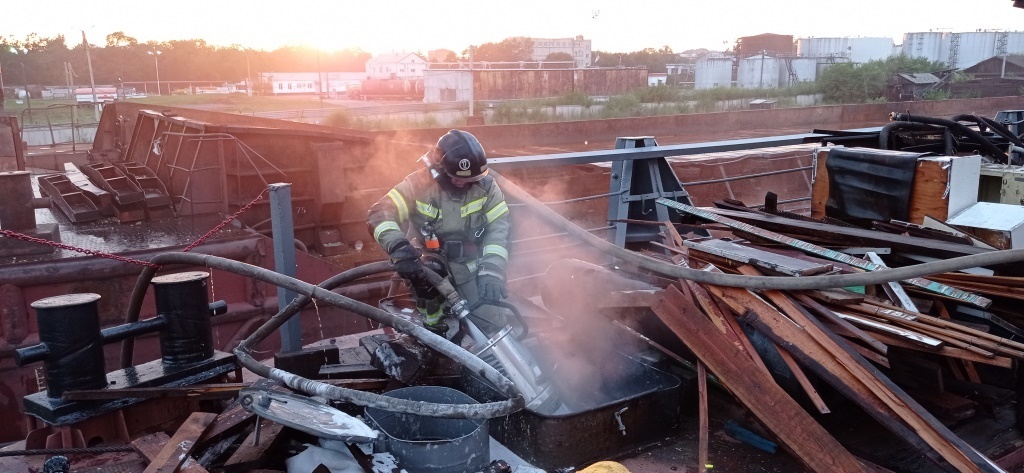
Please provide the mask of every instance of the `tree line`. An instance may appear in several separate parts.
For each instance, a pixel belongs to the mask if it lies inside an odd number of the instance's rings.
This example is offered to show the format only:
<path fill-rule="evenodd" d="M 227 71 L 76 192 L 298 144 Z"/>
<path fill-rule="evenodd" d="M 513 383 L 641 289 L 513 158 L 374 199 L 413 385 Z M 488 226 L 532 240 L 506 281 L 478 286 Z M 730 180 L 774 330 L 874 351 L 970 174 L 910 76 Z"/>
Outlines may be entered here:
<path fill-rule="evenodd" d="M 124 82 L 156 81 L 158 65 L 160 81 L 209 81 L 240 82 L 250 73 L 255 77 L 259 72 L 307 72 L 311 71 L 362 72 L 372 55 L 358 48 L 327 52 L 305 47 L 287 46 L 270 51 L 249 49 L 240 45 L 214 46 L 201 39 L 176 40 L 161 42 L 141 42 L 121 31 L 106 35 L 102 44 L 91 41 L 88 48 L 96 84 L 118 85 Z M 5 86 L 38 85 L 66 85 L 69 73 L 74 84 L 81 85 L 90 83 L 85 43 L 79 38 L 60 35 L 49 37 L 32 34 L 23 39 L 0 38 L 0 68 Z M 592 65 L 600 67 L 646 67 L 653 72 L 665 72 L 665 64 L 675 61 L 677 57 L 667 45 L 657 50 L 652 48 L 626 53 L 592 51 Z M 508 62 L 531 61 L 532 42 L 528 38 L 517 37 L 472 46 L 474 61 Z M 465 61 L 469 59 L 470 46 L 459 54 L 450 51 L 435 60 L 442 62 Z M 573 58 L 565 53 L 554 53 L 545 59 L 551 61 L 567 61 Z"/>
<path fill-rule="evenodd" d="M 178 40 L 140 43 L 137 39 L 119 31 L 106 36 L 104 44 L 98 45 L 90 41 L 89 49 L 94 77 L 97 84 L 118 85 L 123 82 L 155 81 L 158 64 L 160 81 L 209 81 L 240 82 L 250 73 L 255 77 L 259 72 L 303 72 L 307 71 L 360 72 L 365 70 L 365 64 L 372 56 L 359 48 L 330 52 L 321 52 L 311 48 L 287 46 L 270 51 L 249 49 L 238 45 L 214 46 L 201 39 Z M 89 84 L 88 61 L 84 42 L 76 38 L 67 38 L 62 35 L 44 37 L 33 34 L 22 40 L 11 38 L 0 38 L 0 66 L 5 86 L 28 84 L 33 85 L 63 85 L 67 83 L 68 70 L 73 76 L 73 83 L 77 85 Z"/>

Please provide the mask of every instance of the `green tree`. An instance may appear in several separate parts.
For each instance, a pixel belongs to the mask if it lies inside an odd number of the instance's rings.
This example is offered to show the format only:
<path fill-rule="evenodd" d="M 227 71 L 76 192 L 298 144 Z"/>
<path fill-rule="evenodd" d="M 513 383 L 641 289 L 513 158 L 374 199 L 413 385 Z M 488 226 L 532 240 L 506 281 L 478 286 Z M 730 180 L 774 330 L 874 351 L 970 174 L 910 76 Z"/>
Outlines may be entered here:
<path fill-rule="evenodd" d="M 515 37 L 511 38 L 507 38 L 498 43 L 485 43 L 474 47 L 474 52 L 473 57 L 474 61 L 507 62 L 530 61 L 533 48 L 533 43 L 530 38 L 522 37 Z M 468 49 L 463 52 L 463 57 L 468 59 L 469 53 Z"/>
<path fill-rule="evenodd" d="M 834 65 L 823 71 L 818 81 L 826 100 L 833 103 L 863 103 L 883 97 L 885 93 L 885 87 L 887 82 L 893 74 L 902 73 L 920 73 L 940 71 L 947 68 L 943 63 L 917 57 L 913 58 L 903 55 L 889 57 L 884 60 L 877 60 L 861 64 L 854 64 L 846 63 Z"/>

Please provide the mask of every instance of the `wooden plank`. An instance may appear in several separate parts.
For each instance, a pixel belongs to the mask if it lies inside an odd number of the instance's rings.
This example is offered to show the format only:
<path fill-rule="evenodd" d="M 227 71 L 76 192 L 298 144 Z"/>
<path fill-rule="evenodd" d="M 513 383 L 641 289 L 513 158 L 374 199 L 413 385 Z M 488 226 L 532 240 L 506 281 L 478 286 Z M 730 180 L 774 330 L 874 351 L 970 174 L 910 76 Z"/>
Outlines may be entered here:
<path fill-rule="evenodd" d="M 658 294 L 660 290 L 653 290 L 646 290 L 614 291 L 599 295 L 598 307 L 605 308 L 625 308 L 648 307 L 657 302 L 660 298 Z"/>
<path fill-rule="evenodd" d="M 79 390 L 65 392 L 61 399 L 70 401 L 119 399 L 124 398 L 149 398 L 175 396 L 185 396 L 196 400 L 221 399 L 235 397 L 240 389 L 248 387 L 250 383 L 219 383 L 221 384 L 194 385 L 178 387 L 144 387 L 124 388 L 113 390 L 106 389 L 94 390 Z"/>
<path fill-rule="evenodd" d="M 135 439 L 131 444 L 140 455 L 145 458 L 147 464 L 151 462 L 170 441 L 170 437 L 165 432 L 157 432 Z M 208 471 L 195 460 L 190 457 L 181 465 L 180 473 L 205 473 Z"/>
<path fill-rule="evenodd" d="M 793 304 L 784 317 L 776 310 L 759 299 L 751 297 L 749 291 L 728 287 L 708 286 L 711 291 L 736 310 L 743 311 L 751 322 L 760 327 L 765 334 L 776 338 L 776 343 L 786 343 L 793 347 L 792 353 L 823 378 L 860 405 L 877 420 L 930 458 L 940 457 L 959 471 L 967 472 L 995 471 L 984 459 L 925 410 L 919 404 L 865 360 L 853 354 L 825 331 L 823 327 Z"/>
<path fill-rule="evenodd" d="M 847 306 L 847 308 L 895 322 L 952 344 L 987 356 L 996 353 L 1017 358 L 1024 358 L 1024 351 L 1017 349 L 1020 344 L 1000 337 L 963 326 L 958 324 L 922 314 L 916 314 L 915 320 L 907 320 L 901 317 L 892 315 L 891 311 L 881 306 L 870 304 Z"/>
<path fill-rule="evenodd" d="M 960 348 L 948 346 L 944 346 L 936 350 L 925 349 L 921 345 L 910 342 L 902 338 L 883 333 L 874 334 L 878 340 L 888 345 L 940 355 L 947 357 L 961 359 L 990 365 L 1005 368 L 1011 368 L 1013 365 L 1013 360 L 1007 357 L 998 356 L 992 357 L 983 356 Z"/>
<path fill-rule="evenodd" d="M 718 377 L 750 411 L 811 469 L 821 472 L 869 471 L 812 418 L 771 379 L 770 375 L 756 368 L 748 356 L 744 356 L 710 321 L 698 314 L 684 314 L 681 308 L 686 302 L 683 295 L 673 285 L 663 292 L 663 301 L 651 308 L 654 312 Z"/>
<path fill-rule="evenodd" d="M 698 447 L 698 472 L 706 473 L 709 461 L 708 450 L 708 437 L 709 419 L 708 408 L 706 370 L 705 365 L 698 360 L 697 365 L 698 397 L 699 418 Z"/>
<path fill-rule="evenodd" d="M 796 361 L 789 353 L 777 345 L 774 345 L 780 357 L 787 366 L 794 377 L 796 379 L 815 407 L 821 414 L 827 414 L 831 412 L 813 385 L 807 377 L 800 365 Z"/>
<path fill-rule="evenodd" d="M 152 460 L 144 473 L 173 473 L 179 469 L 194 447 L 196 442 L 217 416 L 216 414 L 201 412 L 193 412 L 160 451 Z"/>
<path fill-rule="evenodd" d="M 744 333 L 738 326 L 734 318 L 727 315 L 721 309 L 712 299 L 704 288 L 692 281 L 684 280 L 693 297 L 712 323 L 744 353 L 748 356 L 755 365 L 765 373 L 771 373 Z"/>
<path fill-rule="evenodd" d="M 856 244 L 864 246 L 888 247 L 894 250 L 939 257 L 955 257 L 990 252 L 990 250 L 962 244 L 922 238 L 899 235 L 854 227 L 849 227 L 817 222 L 798 220 L 775 215 L 720 209 L 707 209 L 708 211 L 770 230 L 791 234 L 808 235 L 841 240 L 846 245 Z"/>
<path fill-rule="evenodd" d="M 810 381 L 799 365 L 788 352 L 784 350 L 777 343 L 775 347 L 781 358 L 813 404 L 820 413 L 825 414 L 831 412 Z M 762 293 L 777 305 L 794 305 L 781 291 L 767 290 Z M 744 265 L 739 268 L 740 273 L 750 276 L 761 276 L 760 272 L 751 266 Z"/>
<path fill-rule="evenodd" d="M 203 435 L 197 442 L 202 444 L 217 440 L 223 436 L 239 430 L 251 421 L 254 415 L 244 409 L 238 398 L 219 414 Z M 252 387 L 258 389 L 270 389 L 280 391 L 287 391 L 280 381 L 264 378 L 262 378 L 252 383 Z"/>
<path fill-rule="evenodd" d="M 236 472 L 247 471 L 261 467 L 265 460 L 265 456 L 275 445 L 279 439 L 284 426 L 262 418 L 257 418 L 257 421 L 262 422 L 258 444 L 256 440 L 257 429 L 250 433 L 224 465 L 224 471 L 229 472 Z"/>
<path fill-rule="evenodd" d="M 864 299 L 864 295 L 849 291 L 838 289 L 829 289 L 827 290 L 820 290 L 806 291 L 811 294 L 812 294 L 817 298 L 833 304 L 843 305 L 861 303 Z"/>
<path fill-rule="evenodd" d="M 915 312 L 919 312 L 918 308 L 899 284 L 899 282 L 891 281 L 883 284 L 882 286 L 887 295 L 900 307 Z M 876 254 L 872 252 L 867 252 L 866 255 L 868 260 L 874 263 L 879 264 L 884 266 L 884 261 Z"/>
<path fill-rule="evenodd" d="M 813 312 L 833 323 L 840 326 L 881 355 L 887 355 L 887 346 L 876 339 L 862 330 L 854 326 L 850 323 L 835 315 L 833 311 L 823 306 L 805 294 L 797 293 L 793 294 L 802 304 Z"/>
<path fill-rule="evenodd" d="M 704 240 L 702 241 L 687 241 L 683 243 L 687 248 L 728 259 L 743 264 L 748 264 L 770 272 L 794 276 L 806 276 L 825 273 L 833 269 L 832 264 L 817 264 L 775 253 L 758 248 L 737 244 L 733 242 L 722 240 Z"/>
<path fill-rule="evenodd" d="M 873 331 L 887 333 L 893 336 L 901 337 L 911 343 L 915 343 L 920 345 L 926 349 L 937 349 L 944 345 L 942 340 L 908 330 L 901 329 L 885 323 L 877 322 L 854 315 L 840 312 L 834 312 L 835 315 L 847 321 Z"/>
<path fill-rule="evenodd" d="M 965 360 L 958 360 L 948 359 L 951 368 L 956 374 L 963 370 L 963 376 L 958 376 L 958 379 L 966 379 L 974 383 L 981 383 L 980 376 L 972 362 Z M 936 299 L 935 301 L 935 305 L 938 309 L 940 318 L 944 320 L 951 320 L 951 317 L 943 301 Z"/>
<path fill-rule="evenodd" d="M 784 235 L 759 228 L 749 224 L 720 215 L 721 210 L 713 212 L 705 209 L 701 209 L 664 198 L 659 198 L 656 202 L 688 214 L 719 223 L 725 224 L 733 228 L 793 247 L 805 252 L 848 264 L 867 271 L 878 271 L 888 269 L 885 265 L 879 265 L 867 260 L 855 257 Z M 952 287 L 923 278 L 910 278 L 901 281 L 921 289 L 983 308 L 990 306 L 992 301 L 976 294 L 972 294 Z"/>

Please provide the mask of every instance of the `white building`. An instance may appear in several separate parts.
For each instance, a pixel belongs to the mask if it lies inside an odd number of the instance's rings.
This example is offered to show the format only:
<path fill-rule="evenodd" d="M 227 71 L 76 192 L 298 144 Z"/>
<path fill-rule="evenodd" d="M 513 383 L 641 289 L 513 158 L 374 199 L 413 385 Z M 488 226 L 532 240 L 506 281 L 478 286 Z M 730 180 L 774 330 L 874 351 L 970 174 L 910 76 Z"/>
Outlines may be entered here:
<path fill-rule="evenodd" d="M 260 72 L 259 77 L 259 83 L 263 84 L 263 90 L 270 91 L 275 95 L 302 94 L 313 94 L 322 93 L 331 96 L 338 94 L 344 94 L 350 85 L 357 84 L 367 76 L 362 72 Z"/>
<path fill-rule="evenodd" d="M 584 39 L 582 35 L 579 35 L 574 38 L 530 38 L 533 43 L 533 49 L 531 53 L 531 60 L 536 61 L 544 61 L 551 53 L 566 53 L 572 56 L 576 68 L 582 68 L 589 67 L 592 63 L 592 57 L 591 40 Z"/>
<path fill-rule="evenodd" d="M 373 79 L 419 79 L 424 77 L 424 72 L 427 68 L 428 61 L 422 57 L 415 53 L 403 53 L 393 53 L 381 54 L 370 59 L 366 64 L 366 78 Z"/>

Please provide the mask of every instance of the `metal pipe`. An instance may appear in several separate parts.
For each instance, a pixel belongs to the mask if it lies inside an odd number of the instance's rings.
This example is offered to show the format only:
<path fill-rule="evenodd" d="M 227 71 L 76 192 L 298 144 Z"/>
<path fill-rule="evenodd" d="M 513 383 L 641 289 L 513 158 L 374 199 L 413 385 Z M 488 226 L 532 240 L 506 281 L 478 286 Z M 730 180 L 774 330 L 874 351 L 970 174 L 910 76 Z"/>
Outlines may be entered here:
<path fill-rule="evenodd" d="M 250 356 L 251 347 L 271 333 L 275 325 L 279 327 L 291 316 L 282 311 L 273 317 L 239 345 L 234 351 L 241 364 L 258 375 L 282 381 L 291 388 L 328 399 L 355 403 L 361 406 L 378 407 L 386 410 L 434 417 L 483 419 L 507 415 L 523 408 L 524 401 L 509 380 L 492 367 L 460 347 L 412 322 L 377 308 L 344 297 L 324 289 L 259 267 L 208 255 L 181 253 L 168 253 L 159 256 L 152 261 L 158 264 L 180 263 L 219 269 L 288 288 L 300 294 L 326 302 L 384 324 L 415 337 L 427 346 L 451 358 L 481 376 L 509 398 L 505 401 L 472 405 L 437 404 L 402 400 L 367 392 L 338 387 L 305 378 L 261 364 Z M 340 284 L 371 274 L 370 270 L 358 267 L 331 278 Z"/>

